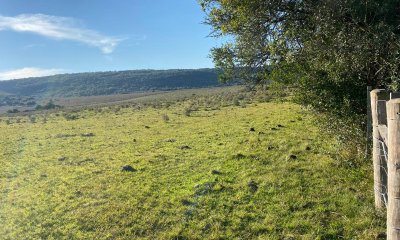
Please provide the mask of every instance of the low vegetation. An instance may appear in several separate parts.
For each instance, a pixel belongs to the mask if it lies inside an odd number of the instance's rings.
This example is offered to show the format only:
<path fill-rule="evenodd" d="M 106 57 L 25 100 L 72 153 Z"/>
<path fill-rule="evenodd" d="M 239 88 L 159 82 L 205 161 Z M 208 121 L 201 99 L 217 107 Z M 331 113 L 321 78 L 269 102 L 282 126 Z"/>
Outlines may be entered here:
<path fill-rule="evenodd" d="M 5 239 L 256 239 L 369 239 L 384 238 L 384 215 L 373 209 L 372 173 L 369 161 L 359 161 L 357 165 L 343 164 L 336 152 L 338 142 L 316 128 L 314 115 L 297 105 L 252 92 L 239 91 L 235 93 L 219 93 L 212 96 L 195 95 L 170 102 L 158 95 L 158 100 L 84 108 L 71 111 L 61 110 L 35 112 L 28 116 L 4 116 L 0 118 L 0 200 L 0 236 Z"/>

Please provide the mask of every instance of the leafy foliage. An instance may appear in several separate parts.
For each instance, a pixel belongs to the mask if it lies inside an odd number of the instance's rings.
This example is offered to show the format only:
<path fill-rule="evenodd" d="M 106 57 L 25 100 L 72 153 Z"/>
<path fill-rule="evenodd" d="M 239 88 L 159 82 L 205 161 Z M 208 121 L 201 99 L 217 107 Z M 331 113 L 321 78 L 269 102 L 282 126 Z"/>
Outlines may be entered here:
<path fill-rule="evenodd" d="M 16 96 L 4 95 L 0 95 L 0 106 L 24 106 L 31 107 L 35 105 L 36 105 L 35 99 L 32 97 Z"/>
<path fill-rule="evenodd" d="M 43 105 L 38 105 L 34 108 L 37 110 L 49 110 L 59 108 L 61 108 L 61 106 L 55 104 L 53 100 L 51 98 L 46 104 L 42 106 Z"/>

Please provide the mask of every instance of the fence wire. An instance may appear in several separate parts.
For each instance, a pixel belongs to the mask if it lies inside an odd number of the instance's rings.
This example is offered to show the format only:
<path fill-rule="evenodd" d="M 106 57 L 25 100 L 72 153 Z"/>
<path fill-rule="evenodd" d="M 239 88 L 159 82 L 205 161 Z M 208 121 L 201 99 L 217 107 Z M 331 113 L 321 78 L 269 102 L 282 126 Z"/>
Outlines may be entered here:
<path fill-rule="evenodd" d="M 381 181 L 382 185 L 378 186 L 379 189 L 375 189 L 375 191 L 376 191 L 381 195 L 385 205 L 387 207 L 388 192 L 387 187 L 387 179 L 388 171 L 387 167 L 388 165 L 388 161 L 387 146 L 384 141 L 380 138 L 378 139 L 377 139 L 379 143 L 379 147 L 378 145 L 380 163 L 379 165 L 381 169 Z"/>

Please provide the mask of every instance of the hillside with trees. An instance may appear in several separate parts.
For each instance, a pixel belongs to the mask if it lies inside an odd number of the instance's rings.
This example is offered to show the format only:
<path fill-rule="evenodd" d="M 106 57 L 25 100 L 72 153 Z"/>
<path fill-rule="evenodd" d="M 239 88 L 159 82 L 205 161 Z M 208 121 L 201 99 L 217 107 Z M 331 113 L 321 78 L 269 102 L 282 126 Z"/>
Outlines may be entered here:
<path fill-rule="evenodd" d="M 3 98 L 13 96 L 17 96 L 54 97 L 66 97 L 89 96 L 119 94 L 148 91 L 159 91 L 180 89 L 209 87 L 222 85 L 218 82 L 216 69 L 198 69 L 194 70 L 186 69 L 184 70 L 139 70 L 121 71 L 99 72 L 64 74 L 50 76 L 7 81 L 0 81 L 0 91 Z"/>

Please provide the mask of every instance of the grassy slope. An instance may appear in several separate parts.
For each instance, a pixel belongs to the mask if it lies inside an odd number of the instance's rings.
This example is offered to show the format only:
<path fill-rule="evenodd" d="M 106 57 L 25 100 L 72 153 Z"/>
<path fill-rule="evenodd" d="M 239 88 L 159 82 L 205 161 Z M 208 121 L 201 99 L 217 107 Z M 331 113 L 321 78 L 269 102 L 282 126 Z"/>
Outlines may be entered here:
<path fill-rule="evenodd" d="M 373 210 L 371 168 L 368 162 L 356 169 L 340 167 L 329 152 L 333 151 L 333 140 L 322 137 L 312 123 L 312 117 L 295 105 L 275 102 L 249 105 L 245 108 L 237 107 L 225 107 L 218 110 L 200 110 L 187 117 L 182 112 L 187 103 L 183 102 L 167 109 L 147 108 L 143 109 L 123 108 L 118 111 L 104 107 L 103 111 L 82 111 L 78 120 L 68 121 L 54 113 L 48 116 L 45 124 L 39 115 L 36 123 L 30 123 L 25 116 L 20 123 L 6 125 L 4 118 L 0 125 L 0 234 L 4 239 L 130 239 L 135 238 L 156 239 L 234 239 L 371 239 L 384 230 L 382 218 Z M 120 167 L 126 164 L 134 166 L 138 172 L 121 172 Z M 93 132 L 95 137 L 81 137 L 81 133 Z M 167 113 L 170 119 L 167 123 L 162 118 Z M 211 170 L 218 170 L 222 174 L 213 174 Z M 291 154 L 296 155 L 298 159 L 289 159 Z M 57 160 L 62 156 L 68 157 L 62 161 Z M 187 145 L 192 149 L 180 149 Z M 254 132 L 248 130 L 252 127 L 256 128 Z M 279 123 L 285 127 L 276 127 Z"/>

